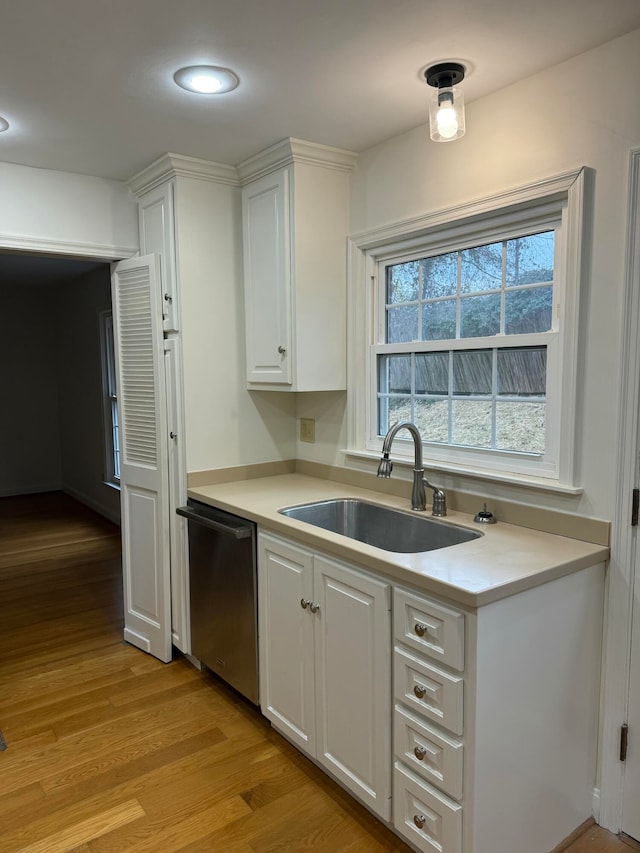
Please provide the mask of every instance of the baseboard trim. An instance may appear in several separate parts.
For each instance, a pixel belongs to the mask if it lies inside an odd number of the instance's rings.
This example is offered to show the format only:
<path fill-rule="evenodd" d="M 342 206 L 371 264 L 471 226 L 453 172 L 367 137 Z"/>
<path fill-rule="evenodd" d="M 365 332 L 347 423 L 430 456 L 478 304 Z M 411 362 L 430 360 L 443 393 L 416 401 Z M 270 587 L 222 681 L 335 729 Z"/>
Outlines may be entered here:
<path fill-rule="evenodd" d="M 25 486 L 18 486 L 11 488 L 4 488 L 0 489 L 0 497 L 18 497 L 22 495 L 35 494 L 60 491 L 62 487 L 59 481 L 55 483 L 50 483 Z"/>
<path fill-rule="evenodd" d="M 561 853 L 566 850 L 589 829 L 597 823 L 593 818 L 589 818 L 579 826 L 566 838 L 557 846 L 553 848 L 553 850 L 549 853 Z"/>
<path fill-rule="evenodd" d="M 63 492 L 86 506 L 119 526 L 121 525 L 120 513 L 114 511 L 76 489 L 70 486 L 64 484 L 59 488 Z"/>

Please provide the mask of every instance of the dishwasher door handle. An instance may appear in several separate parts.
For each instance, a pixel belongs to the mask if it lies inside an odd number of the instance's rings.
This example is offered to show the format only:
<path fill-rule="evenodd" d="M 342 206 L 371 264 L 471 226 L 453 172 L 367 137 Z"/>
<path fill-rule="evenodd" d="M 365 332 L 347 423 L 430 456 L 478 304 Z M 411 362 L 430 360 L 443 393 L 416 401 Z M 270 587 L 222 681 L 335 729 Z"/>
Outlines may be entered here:
<path fill-rule="evenodd" d="M 243 539 L 252 536 L 252 525 L 245 525 L 231 526 L 209 518 L 193 510 L 188 506 L 176 508 L 176 513 L 181 516 L 187 518 L 190 522 L 198 524 L 222 534 L 237 539 Z"/>

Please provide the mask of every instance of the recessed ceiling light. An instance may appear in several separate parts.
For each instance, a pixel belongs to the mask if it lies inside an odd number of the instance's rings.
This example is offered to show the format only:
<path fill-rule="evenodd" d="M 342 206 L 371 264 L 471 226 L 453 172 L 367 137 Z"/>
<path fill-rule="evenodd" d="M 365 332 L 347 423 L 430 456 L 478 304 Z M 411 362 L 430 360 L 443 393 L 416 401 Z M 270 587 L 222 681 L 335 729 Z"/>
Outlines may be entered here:
<path fill-rule="evenodd" d="M 9 129 L 9 122 L 4 118 L 0 115 L 0 132 L 3 132 Z"/>
<path fill-rule="evenodd" d="M 176 84 L 185 90 L 201 94 L 220 94 L 228 92 L 236 88 L 240 82 L 236 74 L 227 68 L 203 65 L 180 68 L 174 75 L 174 80 Z"/>

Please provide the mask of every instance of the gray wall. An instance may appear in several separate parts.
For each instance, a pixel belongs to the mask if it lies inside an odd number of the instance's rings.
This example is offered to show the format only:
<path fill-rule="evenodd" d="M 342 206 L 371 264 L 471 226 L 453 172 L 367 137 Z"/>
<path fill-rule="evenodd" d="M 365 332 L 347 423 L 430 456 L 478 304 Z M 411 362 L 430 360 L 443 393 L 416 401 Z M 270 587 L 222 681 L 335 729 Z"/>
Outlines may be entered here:
<path fill-rule="evenodd" d="M 15 285 L 7 281 L 0 283 L 0 294 L 3 306 L 3 356 L 0 362 L 1 415 L 0 420 L 0 496 L 50 490 L 60 487 L 61 474 L 56 347 L 58 335 L 53 317 L 56 311 L 55 293 L 49 286 Z"/>

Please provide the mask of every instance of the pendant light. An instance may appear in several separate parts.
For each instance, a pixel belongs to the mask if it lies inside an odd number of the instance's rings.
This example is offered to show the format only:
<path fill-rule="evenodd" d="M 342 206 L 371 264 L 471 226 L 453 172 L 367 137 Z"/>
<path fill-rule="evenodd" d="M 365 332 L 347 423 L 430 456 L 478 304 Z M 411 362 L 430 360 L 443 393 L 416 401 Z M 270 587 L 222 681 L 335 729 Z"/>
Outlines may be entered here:
<path fill-rule="evenodd" d="M 465 67 L 459 63 L 449 62 L 432 65 L 424 73 L 427 84 L 437 89 L 429 102 L 430 136 L 431 140 L 441 142 L 453 141 L 463 136 L 465 131 L 464 97 L 462 91 L 455 86 L 465 78 Z"/>

